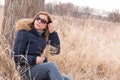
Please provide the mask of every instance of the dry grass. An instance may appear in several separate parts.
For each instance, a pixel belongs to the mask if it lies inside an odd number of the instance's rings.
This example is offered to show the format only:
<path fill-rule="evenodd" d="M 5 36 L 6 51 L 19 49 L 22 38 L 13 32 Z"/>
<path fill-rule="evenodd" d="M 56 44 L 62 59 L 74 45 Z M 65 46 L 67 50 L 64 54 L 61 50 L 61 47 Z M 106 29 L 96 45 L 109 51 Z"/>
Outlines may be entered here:
<path fill-rule="evenodd" d="M 7 43 L 7 42 L 1 34 L 0 36 L 0 80 L 20 80 L 19 74 L 18 73 L 15 67 L 14 61 L 12 56 L 14 55 L 11 53 L 13 53 L 8 44 Z"/>
<path fill-rule="evenodd" d="M 70 18 L 58 17 L 56 20 L 57 31 L 59 32 L 61 40 L 61 46 L 62 50 L 60 56 L 56 56 L 51 58 L 51 60 L 55 60 L 58 64 L 62 72 L 66 73 L 72 76 L 73 78 L 73 80 L 119 80 L 120 78 L 119 76 L 120 72 L 120 34 L 119 36 L 120 32 L 120 24 L 116 23 L 102 21 L 90 20 L 77 20 Z"/>
<path fill-rule="evenodd" d="M 74 80 L 118 80 L 120 79 L 119 75 L 120 75 L 120 33 L 120 24 L 116 23 L 102 21 L 90 20 L 82 20 L 70 18 L 56 16 L 54 17 L 55 23 L 55 25 L 60 37 L 61 43 L 61 54 L 59 55 L 50 57 L 50 61 L 55 61 L 58 65 L 61 71 L 65 74 L 71 75 L 73 79 Z M 6 48 L 0 47 L 1 52 L 0 55 L 0 80 L 4 80 L 5 77 L 6 79 L 7 80 L 15 80 L 16 77 L 17 76 L 16 73 L 17 73 L 14 67 L 13 59 L 6 55 L 5 52 Z M 1 39 L 3 43 L 5 44 L 5 40 Z M 5 45 L 2 46 L 7 46 L 7 44 Z M 20 78 L 18 76 L 18 79 L 16 79 L 17 80 Z M 6 67 L 2 67 L 5 66 L 6 64 Z M 1 17 L 0 20 L 1 22 Z"/>
<path fill-rule="evenodd" d="M 20 80 L 20 78 L 18 73 L 15 67 L 14 61 L 12 56 L 14 55 L 12 54 L 13 52 L 10 48 L 7 42 L 4 37 L 0 34 L 0 80 Z M 0 10 L 0 30 L 2 25 L 3 16 L 3 14 L 2 16 L 3 12 L 4 11 Z"/>
<path fill-rule="evenodd" d="M 3 18 L 3 9 L 1 7 L 0 12 L 0 32 L 1 34 L 1 29 Z"/>

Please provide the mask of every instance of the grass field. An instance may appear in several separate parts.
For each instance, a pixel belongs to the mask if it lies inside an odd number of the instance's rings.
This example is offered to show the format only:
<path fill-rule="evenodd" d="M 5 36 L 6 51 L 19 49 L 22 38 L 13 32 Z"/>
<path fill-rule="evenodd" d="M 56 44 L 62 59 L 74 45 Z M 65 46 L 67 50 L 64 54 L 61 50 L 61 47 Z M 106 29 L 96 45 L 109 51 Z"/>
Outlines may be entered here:
<path fill-rule="evenodd" d="M 55 61 L 58 65 L 62 73 L 65 74 L 72 75 L 70 76 L 74 79 L 72 80 L 118 80 L 120 79 L 119 75 L 120 75 L 120 33 L 120 24 L 116 23 L 109 22 L 105 21 L 94 20 L 90 19 L 86 20 L 70 18 L 71 17 L 67 17 L 53 16 L 56 29 L 60 37 L 61 43 L 61 53 L 60 55 L 52 56 L 49 57 L 49 61 Z M 17 73 L 14 69 L 14 63 L 7 60 L 11 60 L 3 53 L 5 53 L 3 47 L 1 50 L 0 58 L 2 59 L 0 64 L 1 69 L 0 67 L 0 80 L 4 80 L 4 78 L 6 78 L 5 80 L 16 80 L 20 78 L 15 79 L 17 75 L 14 74 Z M 2 20 L 2 16 L 0 13 L 0 23 Z M 6 64 L 9 65 L 6 67 L 2 67 Z M 5 42 L 1 39 L 2 41 L 0 42 Z M 8 68 L 9 66 L 13 68 Z M 8 73 L 8 75 L 5 74 Z M 1 27 L 1 22 L 0 25 Z M 11 74 L 12 72 L 12 76 Z"/>

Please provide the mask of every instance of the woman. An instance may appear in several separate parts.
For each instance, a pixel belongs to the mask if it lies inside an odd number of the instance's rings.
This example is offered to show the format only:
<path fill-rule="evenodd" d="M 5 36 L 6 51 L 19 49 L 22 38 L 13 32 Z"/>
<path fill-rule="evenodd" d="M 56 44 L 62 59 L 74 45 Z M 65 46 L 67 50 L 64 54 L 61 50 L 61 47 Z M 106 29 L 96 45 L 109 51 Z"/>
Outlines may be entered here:
<path fill-rule="evenodd" d="M 53 46 L 56 50 L 55 51 L 51 51 L 50 49 L 51 54 L 59 54 L 60 52 L 60 41 L 57 32 L 56 32 L 52 22 L 51 16 L 46 12 L 40 12 L 33 18 L 35 19 L 27 19 L 19 20 L 16 24 L 16 28 L 18 32 L 17 33 L 14 45 L 14 49 L 15 55 L 14 53 L 15 59 L 16 64 L 21 66 L 22 71 L 21 74 L 26 72 L 27 78 L 30 80 L 46 80 L 47 76 L 48 78 L 49 76 L 50 80 L 70 80 L 69 78 L 65 76 L 63 77 L 57 67 L 55 63 L 51 62 L 47 62 L 47 54 L 44 54 L 46 49 L 47 44 L 49 44 Z"/>

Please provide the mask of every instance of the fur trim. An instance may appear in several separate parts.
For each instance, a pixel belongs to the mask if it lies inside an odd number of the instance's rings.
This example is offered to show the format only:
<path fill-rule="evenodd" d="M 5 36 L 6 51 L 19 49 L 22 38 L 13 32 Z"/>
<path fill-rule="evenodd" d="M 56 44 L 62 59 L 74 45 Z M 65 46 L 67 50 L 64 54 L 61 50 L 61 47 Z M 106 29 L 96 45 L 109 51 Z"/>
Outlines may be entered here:
<path fill-rule="evenodd" d="M 22 20 L 18 20 L 16 23 L 16 30 L 18 31 L 23 30 L 27 30 L 27 31 L 31 30 L 30 25 L 33 21 L 33 19 L 20 19 Z"/>

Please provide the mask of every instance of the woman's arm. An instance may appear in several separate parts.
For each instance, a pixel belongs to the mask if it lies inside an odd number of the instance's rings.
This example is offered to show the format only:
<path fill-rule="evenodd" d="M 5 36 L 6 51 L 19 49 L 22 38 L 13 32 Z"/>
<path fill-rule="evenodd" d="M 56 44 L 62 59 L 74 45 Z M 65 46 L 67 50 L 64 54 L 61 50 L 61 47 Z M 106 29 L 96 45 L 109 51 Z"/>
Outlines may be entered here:
<path fill-rule="evenodd" d="M 49 37 L 50 45 L 51 45 L 56 48 L 56 53 L 54 54 L 59 54 L 60 52 L 60 40 L 58 35 L 56 31 L 55 31 L 51 33 L 50 33 Z"/>
<path fill-rule="evenodd" d="M 14 50 L 15 62 L 18 63 L 19 61 L 20 65 L 23 65 L 27 63 L 31 65 L 35 65 L 36 63 L 36 57 L 31 55 L 28 55 L 27 50 L 28 44 L 28 40 L 27 36 L 28 32 L 24 30 L 20 31 L 19 31 L 16 36 L 14 46 Z M 26 54 L 27 54 L 27 55 L 26 56 Z"/>

